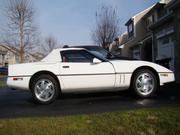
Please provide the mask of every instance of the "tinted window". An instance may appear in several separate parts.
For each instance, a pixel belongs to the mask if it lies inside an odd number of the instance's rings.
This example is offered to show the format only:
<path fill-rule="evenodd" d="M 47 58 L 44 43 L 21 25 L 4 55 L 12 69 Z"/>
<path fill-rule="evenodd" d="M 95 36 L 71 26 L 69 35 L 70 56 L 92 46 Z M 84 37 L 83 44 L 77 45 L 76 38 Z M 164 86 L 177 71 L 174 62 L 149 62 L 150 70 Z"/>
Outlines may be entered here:
<path fill-rule="evenodd" d="M 61 52 L 62 60 L 64 62 L 85 62 L 89 63 L 92 62 L 95 57 L 87 52 L 83 50 L 71 50 L 69 51 L 65 51 Z"/>

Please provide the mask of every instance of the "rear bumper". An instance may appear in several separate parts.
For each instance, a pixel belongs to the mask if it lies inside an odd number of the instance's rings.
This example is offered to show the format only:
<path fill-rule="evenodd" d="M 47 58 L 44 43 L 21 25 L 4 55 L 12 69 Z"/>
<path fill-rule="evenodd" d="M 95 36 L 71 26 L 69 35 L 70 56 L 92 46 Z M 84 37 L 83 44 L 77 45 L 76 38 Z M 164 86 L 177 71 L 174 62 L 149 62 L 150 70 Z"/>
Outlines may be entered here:
<path fill-rule="evenodd" d="M 29 90 L 29 85 L 30 77 L 8 77 L 7 80 L 7 85 L 9 88 L 16 89 Z"/>

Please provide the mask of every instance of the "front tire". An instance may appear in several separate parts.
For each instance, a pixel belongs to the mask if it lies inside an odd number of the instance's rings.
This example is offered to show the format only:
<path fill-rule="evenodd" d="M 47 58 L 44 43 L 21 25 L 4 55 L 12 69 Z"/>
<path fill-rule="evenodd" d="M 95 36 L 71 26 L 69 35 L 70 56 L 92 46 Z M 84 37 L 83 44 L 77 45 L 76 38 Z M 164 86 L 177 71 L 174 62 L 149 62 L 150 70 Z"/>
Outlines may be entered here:
<path fill-rule="evenodd" d="M 142 98 L 146 98 L 150 97 L 156 92 L 158 87 L 158 83 L 157 78 L 153 72 L 147 69 L 143 69 L 138 71 L 137 71 L 134 76 L 133 79 L 132 86 L 134 90 L 134 91 L 138 96 Z"/>
<path fill-rule="evenodd" d="M 33 80 L 31 87 L 32 85 L 31 89 L 33 97 L 37 103 L 42 104 L 48 104 L 54 102 L 57 97 L 58 97 L 59 93 L 59 87 L 57 82 L 52 76 L 48 75 L 41 75 L 37 77 Z"/>

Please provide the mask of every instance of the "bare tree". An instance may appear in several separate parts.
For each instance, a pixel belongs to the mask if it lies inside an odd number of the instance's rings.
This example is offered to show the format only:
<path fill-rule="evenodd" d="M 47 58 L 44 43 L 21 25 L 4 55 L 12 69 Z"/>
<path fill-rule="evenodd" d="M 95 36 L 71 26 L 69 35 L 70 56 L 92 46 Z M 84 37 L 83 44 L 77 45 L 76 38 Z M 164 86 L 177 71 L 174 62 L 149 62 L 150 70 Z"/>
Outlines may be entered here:
<path fill-rule="evenodd" d="M 35 45 L 37 45 L 38 40 L 36 31 L 37 29 L 34 24 L 34 10 L 33 5 L 31 0 L 9 0 L 7 4 L 6 11 L 7 23 L 6 27 L 4 30 L 5 32 L 3 38 L 3 42 L 9 45 L 11 45 L 15 47 L 19 50 L 20 62 L 20 63 L 24 62 L 24 56 L 26 51 L 31 49 L 34 48 Z"/>
<path fill-rule="evenodd" d="M 50 35 L 46 37 L 43 45 L 42 46 L 43 52 L 47 53 L 46 54 L 50 52 L 57 47 L 58 47 L 58 44 L 56 38 L 51 35 Z"/>
<path fill-rule="evenodd" d="M 103 48 L 108 49 L 109 46 L 118 35 L 120 35 L 120 25 L 116 10 L 111 7 L 106 6 L 102 6 L 99 12 L 96 12 L 96 25 L 95 30 L 93 30 L 92 34 L 92 38 L 94 42 L 95 43 L 102 46 Z"/>

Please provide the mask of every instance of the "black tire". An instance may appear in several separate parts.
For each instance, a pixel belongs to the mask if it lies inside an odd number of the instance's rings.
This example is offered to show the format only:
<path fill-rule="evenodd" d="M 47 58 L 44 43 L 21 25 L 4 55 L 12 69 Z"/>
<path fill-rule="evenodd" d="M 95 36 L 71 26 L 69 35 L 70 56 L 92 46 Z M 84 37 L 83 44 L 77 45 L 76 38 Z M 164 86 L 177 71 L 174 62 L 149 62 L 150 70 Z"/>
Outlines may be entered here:
<path fill-rule="evenodd" d="M 131 86 L 134 91 L 136 95 L 142 98 L 147 98 L 152 97 L 157 90 L 158 88 L 158 83 L 156 75 L 151 71 L 147 69 L 142 69 L 136 72 L 135 73 L 133 76 L 133 77 L 132 81 Z M 143 83 L 139 83 L 139 82 L 141 79 L 144 74 L 149 80 L 148 82 L 147 79 Z M 143 88 L 148 87 L 150 87 L 147 89 L 150 89 L 149 92 L 142 92 L 146 90 Z M 145 83 L 149 82 L 150 83 L 149 85 Z M 148 86 L 143 86 L 146 85 Z M 137 88 L 140 87 L 139 89 Z M 139 85 L 140 84 L 142 85 Z"/>
<path fill-rule="evenodd" d="M 55 101 L 59 95 L 60 93 L 60 87 L 55 78 L 50 75 L 49 75 L 43 74 L 45 75 L 40 75 L 35 78 L 34 79 L 32 82 L 31 87 L 31 91 L 34 99 L 36 103 L 41 104 L 49 104 Z M 42 82 L 40 81 L 44 81 L 43 80 L 48 82 L 50 84 L 51 82 L 51 85 L 47 87 L 50 87 L 51 89 L 52 92 L 53 90 L 53 94 L 49 93 L 49 97 L 50 96 L 48 100 L 44 101 L 46 100 L 41 100 L 39 95 L 39 98 L 38 99 L 37 93 L 39 94 L 37 89 L 36 86 Z M 44 93 L 41 90 L 38 90 L 42 92 L 39 93 L 42 94 L 40 93 Z M 46 84 L 46 88 L 47 86 L 49 84 Z M 44 89 L 43 91 L 45 91 Z M 45 85 L 44 86 L 45 88 Z"/>

